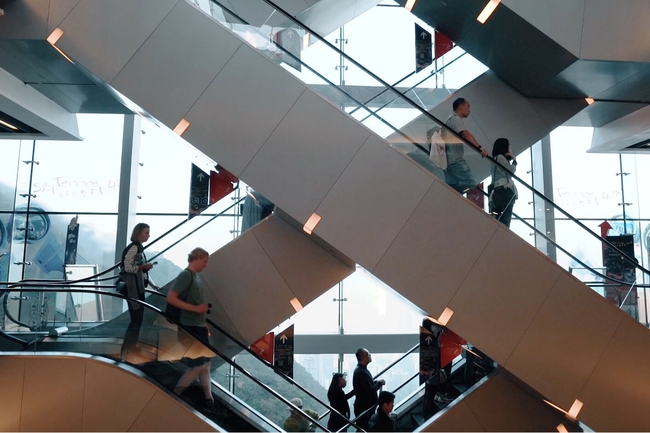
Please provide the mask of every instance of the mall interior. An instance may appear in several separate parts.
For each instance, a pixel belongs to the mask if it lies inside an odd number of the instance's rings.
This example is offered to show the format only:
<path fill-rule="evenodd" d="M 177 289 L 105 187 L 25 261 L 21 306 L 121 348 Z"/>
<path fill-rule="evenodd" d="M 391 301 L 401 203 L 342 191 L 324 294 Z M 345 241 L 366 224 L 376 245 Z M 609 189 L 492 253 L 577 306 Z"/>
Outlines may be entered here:
<path fill-rule="evenodd" d="M 347 373 L 346 393 L 351 391 L 358 347 L 366 347 L 374 357 L 368 371 L 395 395 L 394 417 L 402 431 L 650 431 L 650 369 L 641 362 L 649 355 L 650 203 L 642 192 L 649 183 L 650 115 L 650 1 L 644 0 L 237 0 L 0 0 L 0 221 L 0 400 L 0 431 L 287 431 L 284 420 L 294 413 L 312 431 L 327 431 L 333 409 L 326 394 L 335 372 Z M 490 153 L 497 138 L 507 137 L 518 165 L 510 180 L 518 191 L 511 225 L 505 226 L 489 212 L 487 188 L 499 163 L 481 154 L 444 124 L 460 97 L 471 103 L 466 129 Z M 152 268 L 137 343 L 126 357 L 121 349 L 130 321 L 126 300 L 115 290 L 119 261 L 137 222 L 150 225 L 151 238 L 143 245 Z M 207 342 L 166 317 L 164 296 L 196 246 L 211 254 L 200 276 L 209 305 Z M 479 186 L 461 194 L 445 182 L 446 173 L 433 158 L 431 132 L 439 128 L 449 142 L 463 142 L 464 157 Z M 175 384 L 200 359 L 210 359 L 212 407 L 204 408 L 198 384 L 177 395 Z M 445 402 L 431 399 L 430 358 L 450 367 Z M 438 356 L 431 353 L 432 322 L 444 329 Z M 346 431 L 358 428 L 353 410 Z"/>

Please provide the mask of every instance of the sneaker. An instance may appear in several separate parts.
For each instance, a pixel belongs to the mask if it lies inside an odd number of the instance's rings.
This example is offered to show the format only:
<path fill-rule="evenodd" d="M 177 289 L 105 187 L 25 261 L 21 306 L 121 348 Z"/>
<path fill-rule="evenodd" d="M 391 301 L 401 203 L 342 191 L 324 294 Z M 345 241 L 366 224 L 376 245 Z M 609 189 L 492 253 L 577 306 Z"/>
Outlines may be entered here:
<path fill-rule="evenodd" d="M 434 397 L 434 401 L 440 403 L 447 404 L 453 401 L 453 398 L 452 398 L 445 394 L 436 394 Z"/>

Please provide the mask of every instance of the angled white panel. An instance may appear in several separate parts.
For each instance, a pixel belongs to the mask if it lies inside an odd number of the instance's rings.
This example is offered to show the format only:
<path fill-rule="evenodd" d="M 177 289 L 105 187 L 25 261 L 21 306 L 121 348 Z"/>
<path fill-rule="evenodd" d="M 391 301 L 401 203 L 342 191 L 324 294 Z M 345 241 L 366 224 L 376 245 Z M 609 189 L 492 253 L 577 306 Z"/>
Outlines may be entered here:
<path fill-rule="evenodd" d="M 43 420 L 47 420 L 47 431 L 81 431 L 82 426 L 85 373 L 86 360 L 27 358 L 25 369 L 25 376 L 20 431 L 41 431 L 43 426 Z M 53 404 L 52 400 L 59 401 L 65 401 L 65 404 Z M 65 399 L 56 398 L 61 395 L 65 395 Z"/>
<path fill-rule="evenodd" d="M 375 268 L 373 274 L 431 315 L 437 318 L 451 300 L 496 230 L 498 223 L 475 210 L 475 206 L 467 200 L 458 200 L 459 194 L 440 181 L 436 181 L 427 192 Z"/>
<path fill-rule="evenodd" d="M 179 0 L 140 0 L 136 1 L 120 0 L 109 1 L 81 0 L 59 26 L 65 33 L 56 45 L 63 51 L 109 84 Z"/>
<path fill-rule="evenodd" d="M 430 432 L 451 432 L 455 431 L 464 432 L 477 432 L 486 431 L 467 404 L 466 399 L 454 402 L 453 406 L 449 408 L 438 418 L 434 422 L 427 424 L 419 431 Z"/>
<path fill-rule="evenodd" d="M 566 420 L 565 416 L 530 393 L 528 389 L 513 381 L 507 371 L 500 371 L 497 375 L 493 376 L 464 399 L 471 412 L 485 430 L 490 432 L 501 431 L 555 431 L 558 425 Z"/>
<path fill-rule="evenodd" d="M 188 432 L 219 431 L 210 424 L 206 423 L 202 417 L 198 416 L 179 416 L 179 412 L 184 415 L 189 412 L 181 408 L 181 404 L 168 395 L 159 390 L 153 396 L 131 426 L 129 430 L 135 432 L 140 431 L 163 432 L 161 431 L 176 432 L 184 431 Z"/>
<path fill-rule="evenodd" d="M 156 28 L 110 84 L 120 92 L 172 129 L 185 115 L 242 43 L 238 38 L 188 2 L 180 1 Z"/>
<path fill-rule="evenodd" d="M 83 415 L 83 431 L 127 431 L 156 391 L 154 386 L 123 370 L 100 362 L 88 361 L 86 368 L 86 375 L 83 399 L 84 410 Z M 107 406 L 107 400 L 113 403 Z M 120 416 L 116 417 L 117 412 Z M 129 390 L 128 394 L 125 389 Z"/>
<path fill-rule="evenodd" d="M 386 142 L 373 134 L 365 143 L 315 212 L 323 217 L 314 232 L 325 239 L 353 260 L 369 270 L 374 268 L 395 238 L 433 182 L 435 178 L 423 170 L 416 169 L 411 161 L 387 145 Z"/>
<path fill-rule="evenodd" d="M 76 114 L 70 113 L 30 86 L 27 86 L 21 81 L 0 67 L 0 110 L 25 123 L 37 129 L 43 134 L 21 134 L 20 138 L 26 140 L 30 139 L 47 140 L 80 140 Z M 0 138 L 7 136 L 13 139 L 17 137 L 13 134 L 0 133 Z"/>
<path fill-rule="evenodd" d="M 319 35 L 325 36 L 338 29 L 381 2 L 381 0 L 320 0 L 317 4 L 303 12 L 297 16 L 298 20 L 304 24 Z"/>
<path fill-rule="evenodd" d="M 601 297 L 593 296 L 593 291 L 570 275 L 563 273 L 557 281 L 508 361 L 504 366 L 519 378 L 533 387 L 556 404 L 568 409 L 581 391 L 619 324 L 622 318 L 617 308 L 609 301 Z"/>
<path fill-rule="evenodd" d="M 19 431 L 22 406 L 22 401 L 25 367 L 25 359 L 12 357 L 0 357 L 0 387 L 3 390 L 0 394 L 0 417 L 3 431 Z"/>
<path fill-rule="evenodd" d="M 647 405 L 650 400 L 650 371 L 646 362 L 650 348 L 650 339 L 648 335 L 648 329 L 624 313 L 619 327 L 609 343 L 605 352 L 600 358 L 588 381 L 578 397 L 581 401 L 586 402 L 578 418 L 589 426 L 598 426 L 600 431 L 647 431 L 650 424 L 650 412 Z"/>
<path fill-rule="evenodd" d="M 590 0 L 585 2 L 585 8 L 580 58 L 585 59 L 623 61 L 638 61 L 645 62 L 650 61 L 650 34 L 647 30 L 650 19 L 650 6 L 647 0 L 627 0 L 620 2 L 614 2 L 610 0 Z"/>
<path fill-rule="evenodd" d="M 455 313 L 448 325 L 453 331 L 488 353 L 490 357 L 500 364 L 505 364 L 545 300 L 562 271 L 559 267 L 516 235 L 504 227 L 500 226 L 479 257 L 449 305 Z"/>
<path fill-rule="evenodd" d="M 305 223 L 336 181 L 370 134 L 368 130 L 310 90 L 306 90 L 294 105 L 241 175 L 242 179 L 299 222 Z"/>
<path fill-rule="evenodd" d="M 306 88 L 303 84 L 264 57 L 248 45 L 243 44 L 196 102 L 186 116 L 191 125 L 183 135 L 186 140 L 207 154 L 211 155 L 234 175 L 239 176 Z"/>
<path fill-rule="evenodd" d="M 57 0 L 55 1 L 49 1 L 48 29 L 47 33 L 49 36 L 54 29 L 58 27 L 63 20 L 70 12 L 79 2 L 81 0 Z"/>
<path fill-rule="evenodd" d="M 354 272 L 356 267 L 346 265 L 329 252 L 312 241 L 304 232 L 291 226 L 278 217 L 274 215 L 251 229 L 254 235 L 291 290 L 298 298 L 303 306 L 309 303 Z"/>
<path fill-rule="evenodd" d="M 577 57 L 579 57 L 585 4 L 585 0 L 546 0 L 542 2 L 535 0 L 503 0 L 502 5 L 507 7 Z"/>
<path fill-rule="evenodd" d="M 650 106 L 641 109 L 599 128 L 594 128 L 590 152 L 596 152 L 617 151 L 622 148 L 645 141 L 650 138 Z"/>
<path fill-rule="evenodd" d="M 289 302 L 294 296 L 290 289 L 253 234 L 249 231 L 210 256 L 208 267 L 202 273 L 215 297 L 221 305 L 247 345 L 255 341 L 295 312 Z"/>

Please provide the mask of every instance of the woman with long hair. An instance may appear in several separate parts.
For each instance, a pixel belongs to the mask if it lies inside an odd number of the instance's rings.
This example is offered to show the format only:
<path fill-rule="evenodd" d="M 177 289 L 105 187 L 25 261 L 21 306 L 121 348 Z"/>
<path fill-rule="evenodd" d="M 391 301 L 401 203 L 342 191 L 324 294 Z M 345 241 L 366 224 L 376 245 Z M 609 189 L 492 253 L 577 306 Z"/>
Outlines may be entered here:
<path fill-rule="evenodd" d="M 517 189 L 510 175 L 516 171 L 517 162 L 512 150 L 508 139 L 504 138 L 498 138 L 495 142 L 493 147 L 492 156 L 494 160 L 501 164 L 504 168 L 494 164 L 492 171 L 492 181 L 493 189 L 489 199 L 490 207 L 490 211 L 492 215 L 507 227 L 509 227 L 512 215 L 514 204 L 517 197 Z"/>
<path fill-rule="evenodd" d="M 148 224 L 142 223 L 138 223 L 134 228 L 131 235 L 131 243 L 123 250 L 121 263 L 120 278 L 126 285 L 126 291 L 125 296 L 129 299 L 136 299 L 144 302 L 146 274 L 154 265 L 147 262 L 143 249 L 143 243 L 149 239 L 150 235 L 150 228 Z M 135 302 L 127 302 L 130 319 L 130 323 L 125 333 L 120 355 L 122 360 L 127 360 L 128 352 L 134 350 L 138 342 L 140 330 L 143 320 L 144 310 L 143 306 Z"/>
<path fill-rule="evenodd" d="M 331 407 L 346 417 L 346 419 L 333 412 L 330 415 L 327 426 L 329 431 L 337 431 L 348 424 L 350 416 L 350 408 L 347 400 L 353 395 L 353 391 L 346 394 L 343 390 L 347 384 L 346 375 L 345 373 L 334 373 L 328 391 L 327 396 Z M 347 431 L 347 428 L 346 428 L 341 431 Z"/>

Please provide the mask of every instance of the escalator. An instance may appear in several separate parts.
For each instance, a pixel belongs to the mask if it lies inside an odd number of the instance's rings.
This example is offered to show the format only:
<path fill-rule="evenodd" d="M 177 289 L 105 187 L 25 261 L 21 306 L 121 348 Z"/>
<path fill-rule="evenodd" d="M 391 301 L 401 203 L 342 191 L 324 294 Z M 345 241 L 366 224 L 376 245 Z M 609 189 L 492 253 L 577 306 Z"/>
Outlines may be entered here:
<path fill-rule="evenodd" d="M 147 14 L 127 10 L 139 6 L 126 2 L 118 11 L 83 0 L 70 8 L 59 23 L 66 32 L 58 47 L 173 128 L 184 117 L 192 124 L 182 136 L 217 160 L 297 220 L 305 223 L 314 212 L 321 218 L 313 233 L 364 267 L 435 318 L 447 307 L 454 312 L 447 326 L 470 340 L 518 377 L 563 408 L 569 408 L 577 398 L 585 404 L 581 415 L 594 427 L 604 429 L 644 427 L 644 411 L 636 404 L 611 406 L 611 400 L 628 402 L 633 384 L 649 374 L 632 362 L 650 350 L 650 337 L 646 329 L 601 298 L 518 237 L 482 213 L 440 181 L 340 111 L 264 59 L 255 50 L 185 2 L 161 6 Z M 184 54 L 212 52 L 215 63 L 203 69 L 204 60 L 192 58 L 172 62 L 159 51 L 170 52 L 166 39 L 178 44 L 196 45 L 196 50 L 176 50 Z M 154 89 L 165 79 L 164 89 L 176 89 L 175 76 L 203 88 L 186 90 L 182 104 L 176 96 Z M 109 55 L 95 45 L 98 39 L 102 46 L 120 47 L 130 55 Z M 157 18 L 157 24 L 144 28 L 138 18 L 141 14 Z M 610 381 L 609 374 L 613 365 L 621 366 L 626 375 Z M 125 33 L 136 28 L 143 33 L 124 44 Z M 391 119 L 370 118 L 381 130 Z M 163 78 L 158 72 L 169 70 L 173 66 L 183 69 Z M 194 80 L 192 75 L 210 69 L 216 73 Z M 100 17 L 105 25 L 92 25 L 93 16 Z M 220 109 L 222 100 L 230 101 L 229 110 Z M 548 204 L 541 195 L 535 195 L 541 206 Z M 646 394 L 640 394 L 632 401 L 644 401 Z M 215 143 L 214 136 L 223 136 L 223 142 Z M 246 125 L 237 122 L 237 118 L 246 119 Z"/>

